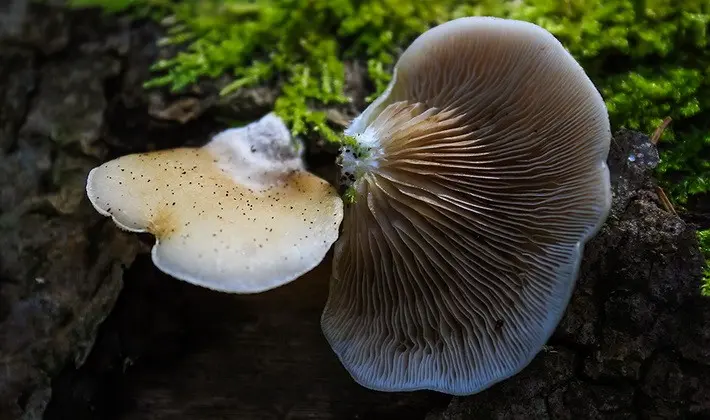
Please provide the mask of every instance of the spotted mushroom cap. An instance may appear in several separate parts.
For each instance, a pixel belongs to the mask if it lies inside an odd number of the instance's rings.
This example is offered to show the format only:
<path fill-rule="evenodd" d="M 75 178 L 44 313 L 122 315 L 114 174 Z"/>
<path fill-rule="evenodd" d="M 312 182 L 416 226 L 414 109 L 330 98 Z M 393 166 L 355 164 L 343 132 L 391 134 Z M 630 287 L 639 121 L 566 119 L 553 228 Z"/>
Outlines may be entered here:
<path fill-rule="evenodd" d="M 227 130 L 217 135 L 202 148 L 181 148 L 124 156 L 106 163 L 92 170 L 87 178 L 87 195 L 98 212 L 111 217 L 118 226 L 131 232 L 149 232 L 157 237 L 151 257 L 158 268 L 178 279 L 220 291 L 238 293 L 255 293 L 271 289 L 293 280 L 317 265 L 337 238 L 343 210 L 342 200 L 327 182 L 306 171 L 299 150 L 282 121 L 272 113 L 244 127 Z"/>
<path fill-rule="evenodd" d="M 357 118 L 346 131 L 361 148 L 343 152 L 343 172 L 355 174 L 355 203 L 346 205 L 342 237 L 336 242 L 329 296 L 321 321 L 325 336 L 347 370 L 362 386 L 383 391 L 433 390 L 456 395 L 474 394 L 520 371 L 539 352 L 559 322 L 575 285 L 584 243 L 597 232 L 608 214 L 611 194 L 606 160 L 611 137 L 607 109 L 598 91 L 575 60 L 550 33 L 532 23 L 484 17 L 456 19 L 425 32 L 400 56 L 390 87 Z"/>

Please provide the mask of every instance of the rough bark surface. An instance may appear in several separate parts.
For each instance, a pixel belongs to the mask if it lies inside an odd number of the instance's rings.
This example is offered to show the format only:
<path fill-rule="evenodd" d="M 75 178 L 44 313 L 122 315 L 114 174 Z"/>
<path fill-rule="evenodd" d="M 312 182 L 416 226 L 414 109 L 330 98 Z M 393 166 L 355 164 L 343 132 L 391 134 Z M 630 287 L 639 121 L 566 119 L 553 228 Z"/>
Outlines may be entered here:
<path fill-rule="evenodd" d="M 521 374 L 475 396 L 459 398 L 428 392 L 382 394 L 358 387 L 341 367 L 319 331 L 319 316 L 326 298 L 330 259 L 296 282 L 264 294 L 249 296 L 220 294 L 179 282 L 155 270 L 147 254 L 152 238 L 120 233 L 113 224 L 95 213 L 84 196 L 84 180 L 89 170 L 100 162 L 127 153 L 201 143 L 220 128 L 218 116 L 247 121 L 270 111 L 275 95 L 271 88 L 247 89 L 225 99 L 216 96 L 221 82 L 207 83 L 181 95 L 144 91 L 140 85 L 149 77 L 149 65 L 163 53 L 156 48 L 157 28 L 148 23 L 105 17 L 94 11 L 69 12 L 59 7 L 12 0 L 0 12 L 0 419 L 333 419 L 638 418 L 710 418 L 710 300 L 699 295 L 700 258 L 692 226 L 661 207 L 651 173 L 658 154 L 645 136 L 624 130 L 616 134 L 609 161 L 614 191 L 613 209 L 606 225 L 586 248 L 581 277 L 566 314 L 546 349 Z M 313 170 L 322 175 L 332 174 L 332 149 L 310 142 L 307 156 Z M 348 65 L 349 91 L 362 109 L 362 65 Z M 352 110 L 333 110 L 334 121 Z"/>
<path fill-rule="evenodd" d="M 100 138 L 105 130 L 106 83 L 120 73 L 120 63 L 109 54 L 76 53 L 68 48 L 72 30 L 68 13 L 52 7 L 29 6 L 24 2 L 14 1 L 0 9 L 0 124 L 0 290 L 0 419 L 41 418 L 52 394 L 51 379 L 67 366 L 81 366 L 92 347 L 99 326 L 114 306 L 122 286 L 123 267 L 131 263 L 139 249 L 136 239 L 97 223 L 101 220 L 84 203 L 84 180 L 91 167 L 105 158 L 107 148 Z"/>

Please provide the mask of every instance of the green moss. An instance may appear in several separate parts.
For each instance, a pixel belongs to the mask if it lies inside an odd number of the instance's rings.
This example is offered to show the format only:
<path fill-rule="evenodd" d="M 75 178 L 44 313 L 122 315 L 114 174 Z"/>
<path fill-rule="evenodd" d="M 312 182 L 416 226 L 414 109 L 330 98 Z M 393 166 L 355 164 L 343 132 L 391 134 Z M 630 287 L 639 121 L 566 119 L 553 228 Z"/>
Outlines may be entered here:
<path fill-rule="evenodd" d="M 356 190 L 354 186 L 349 186 L 345 191 L 342 197 L 345 204 L 347 205 L 354 204 L 356 201 L 357 194 Z"/>
<path fill-rule="evenodd" d="M 703 275 L 703 282 L 702 280 L 701 290 L 704 295 L 710 297 L 710 229 L 706 230 L 700 231 L 697 234 L 700 245 L 701 252 L 702 252 L 705 259 L 705 265 Z"/>
<path fill-rule="evenodd" d="M 664 118 L 671 116 L 673 122 L 661 139 L 662 154 L 658 174 L 676 205 L 684 205 L 689 196 L 710 191 L 710 39 L 710 2 L 706 0 L 610 0 L 603 2 L 588 0 L 484 0 L 474 1 L 442 0 L 430 1 L 384 0 L 186 0 L 178 3 L 168 0 L 70 0 L 75 6 L 100 5 L 113 12 L 124 11 L 168 22 L 168 36 L 162 43 L 184 45 L 180 54 L 155 64 L 156 77 L 147 86 L 167 86 L 178 92 L 202 79 L 230 74 L 234 80 L 222 93 L 258 84 L 274 84 L 281 88 L 275 111 L 285 119 L 295 134 L 315 133 L 332 142 L 340 142 L 342 138 L 328 123 L 324 109 L 329 105 L 346 103 L 348 99 L 344 94 L 344 61 L 355 58 L 366 61 L 371 84 L 371 100 L 386 87 L 397 55 L 414 38 L 433 25 L 461 16 L 490 15 L 530 21 L 551 31 L 580 62 L 606 98 L 614 129 L 624 126 L 651 134 Z"/>
<path fill-rule="evenodd" d="M 341 142 L 343 146 L 347 146 L 351 148 L 356 149 L 360 148 L 360 146 L 355 138 L 351 136 L 343 135 Z"/>
<path fill-rule="evenodd" d="M 282 92 L 275 103 L 275 112 L 287 122 L 295 135 L 313 133 L 337 143 L 341 138 L 328 124 L 324 107 L 348 102 L 349 98 L 344 95 L 344 60 L 356 57 L 366 59 L 375 93 L 386 88 L 397 47 L 404 44 L 430 26 L 445 21 L 445 8 L 398 0 L 359 1 L 355 0 L 282 0 L 278 1 L 210 0 L 189 0 L 181 2 L 162 0 L 69 0 L 75 6 L 101 6 L 111 12 L 127 11 L 138 15 L 159 18 L 168 23 L 168 35 L 161 44 L 184 44 L 182 51 L 172 58 L 160 61 L 153 66 L 158 75 L 145 85 L 151 87 L 167 86 L 174 91 L 180 91 L 204 78 L 214 78 L 230 73 L 234 79 L 221 93 L 226 94 L 241 88 L 259 84 L 276 83 Z"/>

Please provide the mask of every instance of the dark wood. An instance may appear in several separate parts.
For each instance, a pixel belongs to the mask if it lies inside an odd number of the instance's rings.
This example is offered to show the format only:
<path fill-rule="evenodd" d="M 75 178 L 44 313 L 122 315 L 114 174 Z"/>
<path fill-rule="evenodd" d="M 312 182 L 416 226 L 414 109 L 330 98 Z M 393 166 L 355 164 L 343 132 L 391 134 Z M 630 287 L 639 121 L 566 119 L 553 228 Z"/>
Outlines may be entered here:
<path fill-rule="evenodd" d="M 289 285 L 258 295 L 232 295 L 214 292 L 178 281 L 162 274 L 144 257 L 127 273 L 126 286 L 116 309 L 104 326 L 97 349 L 82 370 L 88 373 L 107 365 L 105 354 L 120 351 L 126 372 L 115 405 L 117 418 L 128 420 L 212 419 L 268 420 L 277 419 L 424 419 L 427 412 L 447 405 L 451 397 L 431 392 L 389 393 L 371 391 L 356 384 L 340 364 L 321 333 L 319 319 L 327 294 L 330 258 L 311 272 Z"/>

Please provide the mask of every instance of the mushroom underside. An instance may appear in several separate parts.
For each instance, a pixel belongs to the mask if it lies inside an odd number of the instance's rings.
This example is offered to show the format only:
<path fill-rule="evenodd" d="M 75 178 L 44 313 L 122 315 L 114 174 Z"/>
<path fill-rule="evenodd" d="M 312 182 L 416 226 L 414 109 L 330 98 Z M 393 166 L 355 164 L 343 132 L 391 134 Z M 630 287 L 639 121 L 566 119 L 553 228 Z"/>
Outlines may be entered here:
<path fill-rule="evenodd" d="M 346 208 L 342 236 L 336 243 L 329 297 L 321 319 L 324 334 L 347 370 L 362 386 L 385 391 L 434 390 L 462 396 L 478 392 L 522 370 L 544 345 L 561 318 L 575 284 L 584 243 L 601 227 L 610 207 L 610 188 L 606 159 L 611 136 L 607 112 L 600 95 L 582 69 L 553 36 L 541 28 L 525 22 L 488 18 L 466 18 L 448 22 L 421 35 L 404 53 L 395 67 L 395 77 L 388 90 L 356 119 L 346 132 L 375 154 L 353 186 L 357 199 Z"/>

